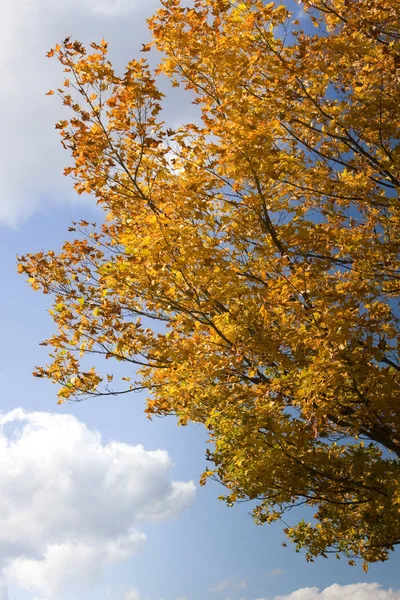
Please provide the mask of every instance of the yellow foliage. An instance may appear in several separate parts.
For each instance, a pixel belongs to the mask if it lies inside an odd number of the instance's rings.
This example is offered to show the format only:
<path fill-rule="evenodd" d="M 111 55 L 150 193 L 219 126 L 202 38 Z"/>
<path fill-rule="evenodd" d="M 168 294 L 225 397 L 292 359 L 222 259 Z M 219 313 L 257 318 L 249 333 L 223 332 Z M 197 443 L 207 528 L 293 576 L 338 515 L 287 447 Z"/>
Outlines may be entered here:
<path fill-rule="evenodd" d="M 83 396 L 149 390 L 148 414 L 176 414 L 181 425 L 193 420 L 207 426 L 214 449 L 208 455 L 216 467 L 204 475 L 218 477 L 230 491 L 228 504 L 248 498 L 259 501 L 253 515 L 259 523 L 272 523 L 295 505 L 306 504 L 315 510 L 315 521 L 289 525 L 285 532 L 298 548 L 305 548 L 308 561 L 332 551 L 369 562 L 384 560 L 400 539 L 399 490 L 400 486 L 399 301 L 400 163 L 399 9 L 396 0 L 304 0 L 303 5 L 316 28 L 310 33 L 295 29 L 285 5 L 260 1 L 196 0 L 189 10 L 177 0 L 167 0 L 149 23 L 154 45 L 166 57 L 154 74 L 143 60 L 131 61 L 121 77 L 107 60 L 107 43 L 93 44 L 90 55 L 80 43 L 67 40 L 50 51 L 74 77 L 79 103 L 67 83 L 57 91 L 74 114 L 57 125 L 64 146 L 71 151 L 73 166 L 65 171 L 73 175 L 77 192 L 90 191 L 106 213 L 101 228 L 82 222 L 70 228 L 80 235 L 59 253 L 41 253 L 20 258 L 19 271 L 27 275 L 32 286 L 55 295 L 52 313 L 58 332 L 46 342 L 53 347 L 51 364 L 34 372 L 61 385 L 60 401 Z M 194 93 L 203 121 L 171 130 L 159 119 L 162 97 L 155 82 L 160 73 Z M 125 363 L 128 374 L 121 379 L 84 370 L 78 353 L 99 355 Z"/>

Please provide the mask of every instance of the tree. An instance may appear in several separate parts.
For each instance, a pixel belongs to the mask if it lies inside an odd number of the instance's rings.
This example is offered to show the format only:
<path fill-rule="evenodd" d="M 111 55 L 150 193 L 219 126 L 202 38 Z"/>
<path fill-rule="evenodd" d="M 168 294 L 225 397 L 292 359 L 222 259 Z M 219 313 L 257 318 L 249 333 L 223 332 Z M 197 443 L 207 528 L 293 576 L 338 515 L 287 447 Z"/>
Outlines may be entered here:
<path fill-rule="evenodd" d="M 144 60 L 129 62 L 124 76 L 117 76 L 107 58 L 107 43 L 92 44 L 89 52 L 78 42 L 65 41 L 48 54 L 60 60 L 68 76 L 58 91 L 73 116 L 58 123 L 64 147 L 70 150 L 74 163 L 64 171 L 74 177 L 76 192 L 93 194 L 107 215 L 100 228 L 83 221 L 69 229 L 81 232 L 59 252 L 38 253 L 20 258 L 19 267 L 35 288 L 56 296 L 52 313 L 58 332 L 44 343 L 52 346 L 51 363 L 34 373 L 61 385 L 59 400 L 149 390 L 148 415 L 176 415 L 181 425 L 191 421 L 204 423 L 213 442 L 207 456 L 214 465 L 202 478 L 217 477 L 227 489 L 226 503 L 255 499 L 254 518 L 260 523 L 275 521 L 300 504 L 313 508 L 314 518 L 285 528 L 288 536 L 309 559 L 332 552 L 368 563 L 385 559 L 400 539 L 400 415 L 397 299 L 400 291 L 399 253 L 400 103 L 400 9 L 396 0 L 305 0 L 305 33 L 284 5 L 252 0 L 195 0 L 191 9 L 174 0 L 163 0 L 162 7 L 149 22 L 153 45 L 164 54 L 163 62 L 154 75 Z M 201 111 L 201 119 L 172 131 L 160 119 L 162 95 L 155 85 L 159 74 L 166 74 L 175 86 L 183 84 Z M 125 384 L 86 366 L 91 354 L 126 364 Z"/>

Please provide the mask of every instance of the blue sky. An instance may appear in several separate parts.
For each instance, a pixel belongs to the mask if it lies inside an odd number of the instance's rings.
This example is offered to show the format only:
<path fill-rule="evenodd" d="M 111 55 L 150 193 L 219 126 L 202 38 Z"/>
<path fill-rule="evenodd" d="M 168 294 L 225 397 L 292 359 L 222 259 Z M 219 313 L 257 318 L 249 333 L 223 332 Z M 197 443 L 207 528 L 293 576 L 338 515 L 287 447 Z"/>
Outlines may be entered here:
<path fill-rule="evenodd" d="M 250 506 L 245 504 L 229 509 L 216 498 L 223 491 L 212 481 L 203 489 L 196 484 L 205 464 L 205 432 L 198 426 L 178 428 L 172 418 L 149 421 L 143 413 L 144 398 L 140 396 L 100 399 L 57 407 L 55 386 L 31 376 L 33 366 L 45 362 L 46 350 L 37 344 L 53 330 L 48 310 L 50 299 L 32 291 L 16 272 L 16 255 L 60 246 L 70 221 L 82 218 L 94 219 L 99 215 L 90 200 L 74 197 L 70 182 L 61 175 L 67 157 L 61 151 L 53 123 L 61 117 L 58 101 L 43 96 L 61 77 L 56 64 L 44 58 L 49 47 L 68 35 L 86 42 L 104 37 L 109 41 L 112 60 L 122 67 L 150 39 L 144 22 L 157 6 L 156 0 L 19 0 L 2 0 L 0 11 L 1 50 L 0 109 L 2 124 L 0 194 L 0 246 L 2 265 L 2 293 L 0 297 L 0 373 L 1 395 L 0 444 L 0 600 L 205 600 L 373 600 L 400 600 L 399 553 L 394 553 L 388 563 L 372 566 L 368 574 L 333 559 L 308 564 L 291 546 L 284 548 L 281 526 L 256 527 L 248 514 Z M 172 90 L 165 108 L 171 124 L 185 120 L 192 109 Z"/>

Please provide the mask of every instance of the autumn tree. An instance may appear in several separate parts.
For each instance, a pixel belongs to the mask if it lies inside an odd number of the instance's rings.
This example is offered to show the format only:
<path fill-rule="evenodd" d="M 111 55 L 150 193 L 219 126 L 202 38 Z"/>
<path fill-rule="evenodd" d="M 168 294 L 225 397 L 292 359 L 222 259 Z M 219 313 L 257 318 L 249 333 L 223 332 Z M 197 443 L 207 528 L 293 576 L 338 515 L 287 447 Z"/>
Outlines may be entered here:
<path fill-rule="evenodd" d="M 399 255 L 400 115 L 400 5 L 397 0 L 305 0 L 300 24 L 284 5 L 254 0 L 195 0 L 189 9 L 176 0 L 167 0 L 149 22 L 153 46 L 163 53 L 163 61 L 154 74 L 143 59 L 131 61 L 120 77 L 107 59 L 107 43 L 91 44 L 91 51 L 67 39 L 49 53 L 62 63 L 67 77 L 58 92 L 73 115 L 57 124 L 64 147 L 70 151 L 74 163 L 64 171 L 74 177 L 76 192 L 93 194 L 105 212 L 105 223 L 98 227 L 82 222 L 70 228 L 81 232 L 60 251 L 20 257 L 19 267 L 34 287 L 54 296 L 53 316 L 58 332 L 44 343 L 52 347 L 51 362 L 34 373 L 60 385 L 59 400 L 148 390 L 147 413 L 151 415 L 176 415 L 181 425 L 191 421 L 203 423 L 210 433 L 209 468 L 203 477 L 217 477 L 227 489 L 226 503 L 255 500 L 254 518 L 260 523 L 290 518 L 290 510 L 301 505 L 311 506 L 313 518 L 286 526 L 287 535 L 310 559 L 330 552 L 370 562 L 384 560 L 400 539 L 400 412 L 397 302 L 400 289 Z M 161 121 L 162 95 L 155 84 L 159 73 L 188 90 L 202 117 L 173 131 Z M 87 366 L 92 355 L 125 364 L 126 374 L 121 381 Z"/>

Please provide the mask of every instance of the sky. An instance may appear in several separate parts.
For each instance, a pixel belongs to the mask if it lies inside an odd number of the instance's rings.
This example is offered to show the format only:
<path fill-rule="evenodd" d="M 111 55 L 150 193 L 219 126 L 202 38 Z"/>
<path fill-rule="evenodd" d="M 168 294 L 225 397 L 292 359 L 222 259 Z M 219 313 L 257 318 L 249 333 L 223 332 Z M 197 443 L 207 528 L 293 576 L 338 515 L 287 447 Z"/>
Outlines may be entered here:
<path fill-rule="evenodd" d="M 61 175 L 66 161 L 53 125 L 62 115 L 56 98 L 43 95 L 62 78 L 56 63 L 45 58 L 48 49 L 69 35 L 86 43 L 103 37 L 109 41 L 111 60 L 120 68 L 138 53 L 142 44 L 150 40 L 145 21 L 157 8 L 157 0 L 0 0 L 0 117 L 1 121 L 0 162 L 0 253 L 2 270 L 0 304 L 0 390 L 0 600 L 266 600 L 400 600 L 399 553 L 394 553 L 388 563 L 372 565 L 368 574 L 333 558 L 310 564 L 290 544 L 285 548 L 281 525 L 256 527 L 248 513 L 252 507 L 246 504 L 228 508 L 216 499 L 223 491 L 215 481 L 199 488 L 198 480 L 205 467 L 206 434 L 200 426 L 177 427 L 173 418 L 148 420 L 143 413 L 145 399 L 140 396 L 104 398 L 57 406 L 55 386 L 31 376 L 34 366 L 45 363 L 46 351 L 37 344 L 52 332 L 48 297 L 33 292 L 16 272 L 16 255 L 60 247 L 71 220 L 99 217 L 93 199 L 75 196 L 70 181 Z M 166 87 L 165 113 L 171 125 L 187 120 L 194 110 L 177 91 Z"/>

